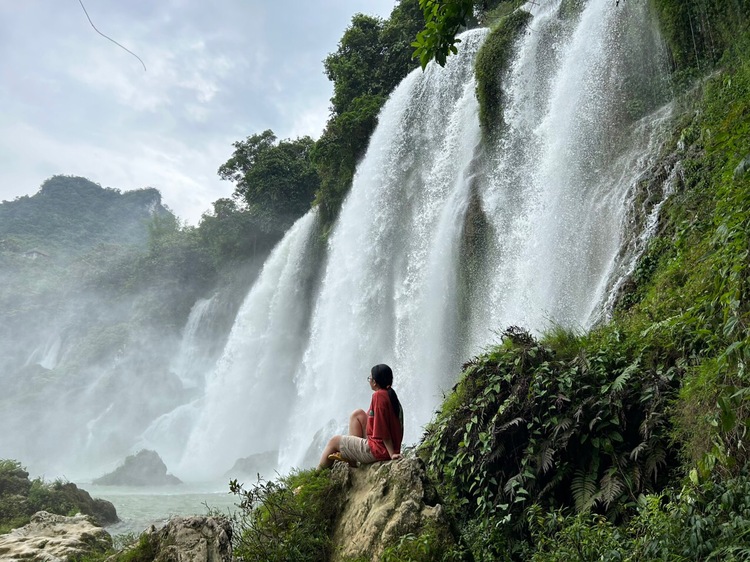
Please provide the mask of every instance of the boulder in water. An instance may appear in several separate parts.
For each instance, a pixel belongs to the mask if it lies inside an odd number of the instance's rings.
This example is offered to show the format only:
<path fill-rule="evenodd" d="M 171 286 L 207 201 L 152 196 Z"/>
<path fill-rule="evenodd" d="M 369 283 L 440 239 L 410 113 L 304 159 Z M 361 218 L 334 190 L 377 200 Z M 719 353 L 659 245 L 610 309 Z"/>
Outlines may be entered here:
<path fill-rule="evenodd" d="M 55 562 L 84 558 L 90 555 L 104 553 L 112 547 L 112 537 L 94 522 L 93 518 L 80 514 L 70 517 L 52 514 L 45 511 L 40 511 L 33 515 L 29 524 L 0 536 L 0 559 L 8 561 L 35 560 Z"/>
<path fill-rule="evenodd" d="M 276 468 L 278 459 L 278 451 L 268 451 L 266 452 L 254 454 L 244 458 L 239 458 L 232 467 L 225 475 L 226 477 L 237 478 L 249 476 L 254 478 L 259 474 L 263 477 L 267 477 L 272 474 Z"/>
<path fill-rule="evenodd" d="M 122 465 L 112 472 L 94 480 L 92 484 L 103 485 L 144 486 L 157 486 L 182 484 L 181 479 L 167 473 L 167 468 L 163 461 L 155 451 L 144 449 L 134 455 L 127 456 Z"/>

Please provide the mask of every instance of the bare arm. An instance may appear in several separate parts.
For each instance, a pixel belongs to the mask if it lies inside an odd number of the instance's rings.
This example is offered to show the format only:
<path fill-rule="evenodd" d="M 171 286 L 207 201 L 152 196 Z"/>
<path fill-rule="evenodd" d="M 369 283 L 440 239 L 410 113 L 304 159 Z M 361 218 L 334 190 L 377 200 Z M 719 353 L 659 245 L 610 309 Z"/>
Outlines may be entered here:
<path fill-rule="evenodd" d="M 391 459 L 392 460 L 396 460 L 400 458 L 401 458 L 401 454 L 397 453 L 394 452 L 394 448 L 393 443 L 391 439 L 383 439 L 383 442 L 388 452 Z"/>

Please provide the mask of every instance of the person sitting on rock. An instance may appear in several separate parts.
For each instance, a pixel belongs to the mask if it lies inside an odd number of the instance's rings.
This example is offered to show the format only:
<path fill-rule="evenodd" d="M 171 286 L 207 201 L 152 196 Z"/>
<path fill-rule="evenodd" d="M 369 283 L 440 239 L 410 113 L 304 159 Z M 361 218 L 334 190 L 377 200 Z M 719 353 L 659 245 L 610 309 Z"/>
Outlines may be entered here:
<path fill-rule="evenodd" d="M 351 414 L 349 424 L 349 435 L 336 435 L 330 439 L 321 456 L 319 468 L 329 468 L 335 460 L 348 462 L 352 467 L 360 463 L 366 464 L 387 460 L 396 460 L 401 458 L 400 450 L 403 437 L 403 411 L 396 392 L 392 389 L 393 374 L 391 368 L 383 363 L 373 366 L 368 381 L 373 392 L 370 406 L 368 412 L 358 409 Z"/>

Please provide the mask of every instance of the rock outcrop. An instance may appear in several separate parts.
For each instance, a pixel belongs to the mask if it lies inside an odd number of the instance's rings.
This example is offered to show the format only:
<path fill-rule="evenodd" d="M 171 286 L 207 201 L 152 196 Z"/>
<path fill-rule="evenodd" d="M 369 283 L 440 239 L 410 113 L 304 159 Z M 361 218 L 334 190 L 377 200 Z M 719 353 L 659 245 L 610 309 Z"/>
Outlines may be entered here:
<path fill-rule="evenodd" d="M 243 458 L 238 459 L 230 470 L 225 473 L 225 477 L 233 478 L 249 476 L 251 479 L 255 479 L 259 473 L 263 477 L 273 476 L 278 460 L 278 451 L 266 451 L 268 452 L 259 453 Z"/>
<path fill-rule="evenodd" d="M 125 557 L 131 557 L 137 555 L 135 559 L 152 560 L 156 562 L 232 562 L 232 528 L 229 520 L 219 517 L 197 516 L 193 517 L 175 517 L 159 530 L 153 527 L 142 535 L 140 541 L 130 549 L 120 553 L 110 560 L 116 562 Z"/>
<path fill-rule="evenodd" d="M 0 524 L 0 529 L 8 529 L 11 523 L 15 526 L 21 526 L 29 522 L 32 515 L 37 512 L 42 511 L 64 515 L 78 512 L 92 517 L 98 525 L 105 526 L 119 521 L 114 505 L 110 502 L 102 499 L 92 498 L 90 494 L 73 483 L 59 480 L 51 483 L 46 483 L 37 479 L 32 482 L 29 478 L 29 473 L 16 461 L 6 460 L 0 462 Z"/>
<path fill-rule="evenodd" d="M 332 478 L 339 480 L 341 509 L 333 532 L 334 553 L 333 560 L 366 559 L 376 560 L 380 558 L 384 549 L 397 543 L 401 537 L 409 534 L 418 535 L 427 528 L 449 542 L 455 542 L 454 535 L 434 488 L 426 476 L 424 465 L 418 457 L 389 462 L 382 462 L 351 468 L 343 463 L 337 463 L 332 472 Z"/>
<path fill-rule="evenodd" d="M 92 484 L 101 485 L 144 486 L 157 486 L 182 484 L 179 478 L 167 473 L 166 465 L 155 451 L 143 449 L 135 455 L 130 455 L 124 460 L 123 464 L 112 472 L 94 480 Z"/>
<path fill-rule="evenodd" d="M 105 552 L 112 547 L 112 539 L 104 529 L 98 526 L 90 516 L 79 514 L 72 518 L 41 511 L 32 516 L 30 523 L 9 533 L 0 535 L 0 560 L 10 562 L 30 560 L 44 562 L 62 562 L 92 554 Z"/>

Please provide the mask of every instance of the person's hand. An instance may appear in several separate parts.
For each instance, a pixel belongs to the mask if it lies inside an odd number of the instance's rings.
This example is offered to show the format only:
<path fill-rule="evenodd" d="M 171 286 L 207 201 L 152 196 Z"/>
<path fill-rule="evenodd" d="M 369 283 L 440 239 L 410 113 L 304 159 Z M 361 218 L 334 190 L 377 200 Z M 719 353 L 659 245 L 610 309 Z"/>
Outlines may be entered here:
<path fill-rule="evenodd" d="M 391 460 L 398 460 L 402 458 L 402 455 L 399 453 L 393 453 L 395 454 L 391 455 Z"/>

